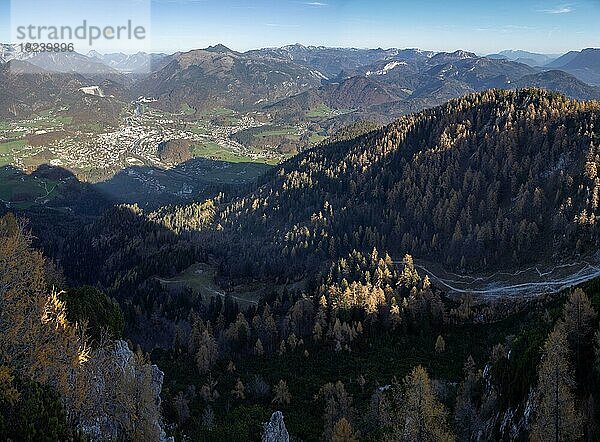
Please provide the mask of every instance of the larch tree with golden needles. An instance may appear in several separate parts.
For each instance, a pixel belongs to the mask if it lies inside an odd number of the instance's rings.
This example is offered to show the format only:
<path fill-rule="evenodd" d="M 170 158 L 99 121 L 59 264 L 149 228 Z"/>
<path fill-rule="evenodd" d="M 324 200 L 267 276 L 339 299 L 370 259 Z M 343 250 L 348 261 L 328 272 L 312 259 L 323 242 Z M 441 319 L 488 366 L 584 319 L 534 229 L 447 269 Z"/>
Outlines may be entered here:
<path fill-rule="evenodd" d="M 155 396 L 154 368 L 145 360 L 141 360 L 130 352 L 125 341 L 115 341 L 112 346 L 100 341 L 94 350 L 88 344 L 84 328 L 70 322 L 67 317 L 67 307 L 61 292 L 47 286 L 44 271 L 44 260 L 41 254 L 31 248 L 31 237 L 15 217 L 10 214 L 0 218 L 0 360 L 19 377 L 51 386 L 61 396 L 71 424 L 75 427 L 99 425 L 100 438 L 110 439 L 122 437 L 131 440 L 155 440 L 162 434 L 160 408 Z"/>
<path fill-rule="evenodd" d="M 591 343 L 593 335 L 593 324 L 597 316 L 597 314 L 585 292 L 580 288 L 576 288 L 570 295 L 564 307 L 564 323 L 568 341 L 575 354 L 575 360 L 579 365 L 582 347 L 587 346 Z"/>
<path fill-rule="evenodd" d="M 448 422 L 448 412 L 446 408 L 436 397 L 431 384 L 429 376 L 423 366 L 417 366 L 404 379 L 399 403 L 400 411 L 394 423 L 394 439 L 412 442 L 446 442 L 455 441 Z"/>
<path fill-rule="evenodd" d="M 439 335 L 436 340 L 435 345 L 435 349 L 436 353 L 442 353 L 444 352 L 446 348 L 446 344 L 444 338 L 440 335 Z"/>
<path fill-rule="evenodd" d="M 330 440 L 334 432 L 334 426 L 343 418 L 350 426 L 354 416 L 354 410 L 352 406 L 353 399 L 351 395 L 347 392 L 343 383 L 339 381 L 335 383 L 328 383 L 322 386 L 316 397 L 317 400 L 321 400 L 325 403 L 323 416 L 324 426 L 323 439 Z"/>
<path fill-rule="evenodd" d="M 558 441 L 574 441 L 582 439 L 581 419 L 575 407 L 575 386 L 574 374 L 570 361 L 568 343 L 564 323 L 559 322 L 550 334 L 545 342 L 543 355 L 538 371 L 538 385 L 535 395 L 535 416 L 531 430 L 531 440 L 537 442 Z"/>
<path fill-rule="evenodd" d="M 44 271 L 44 259 L 40 253 L 31 249 L 31 237 L 11 213 L 0 219 L 0 356 L 5 363 L 14 369 L 16 373 L 38 382 L 51 384 L 68 400 L 74 393 L 72 389 L 73 379 L 90 357 L 90 350 L 83 330 L 75 324 L 71 324 L 67 319 L 66 306 L 55 289 L 47 289 Z"/>
<path fill-rule="evenodd" d="M 196 359 L 196 363 L 200 373 L 203 374 L 208 373 L 217 361 L 218 357 L 218 346 L 216 341 L 209 326 L 207 326 L 202 332 L 197 346 Z"/>
<path fill-rule="evenodd" d="M 334 426 L 332 435 L 331 440 L 333 442 L 358 442 L 358 439 L 351 425 L 346 418 L 342 417 Z"/>
<path fill-rule="evenodd" d="M 278 384 L 274 386 L 273 390 L 274 392 L 274 397 L 272 402 L 277 405 L 288 405 L 291 401 L 291 395 L 288 388 L 286 381 L 280 380 Z"/>

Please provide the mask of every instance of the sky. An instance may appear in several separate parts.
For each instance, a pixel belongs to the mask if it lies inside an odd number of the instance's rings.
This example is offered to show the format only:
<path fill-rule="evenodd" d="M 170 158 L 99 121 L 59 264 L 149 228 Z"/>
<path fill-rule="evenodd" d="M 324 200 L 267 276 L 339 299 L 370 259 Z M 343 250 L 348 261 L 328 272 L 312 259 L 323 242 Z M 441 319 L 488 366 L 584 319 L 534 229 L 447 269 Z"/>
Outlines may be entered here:
<path fill-rule="evenodd" d="M 296 43 L 340 47 L 374 48 L 379 47 L 418 48 L 437 51 L 451 51 L 462 49 L 482 54 L 492 53 L 505 49 L 519 49 L 544 53 L 559 53 L 591 47 L 600 47 L 600 0 L 578 0 L 574 2 L 518 0 L 493 1 L 489 0 L 423 0 L 419 1 L 385 0 L 261 0 L 251 1 L 227 0 L 118 0 L 122 2 L 146 2 L 149 15 L 149 48 L 155 52 L 173 52 L 205 47 L 219 43 L 240 51 L 263 47 L 270 47 Z M 37 8 L 29 8 L 32 22 L 52 11 L 59 18 L 70 13 L 57 1 L 28 0 L 41 6 Z M 0 0 L 0 41 L 11 41 L 10 0 Z M 78 0 L 79 11 L 87 11 L 86 3 L 104 4 L 103 0 Z M 12 0 L 22 5 L 23 0 Z M 106 7 L 108 16 L 112 12 Z"/>

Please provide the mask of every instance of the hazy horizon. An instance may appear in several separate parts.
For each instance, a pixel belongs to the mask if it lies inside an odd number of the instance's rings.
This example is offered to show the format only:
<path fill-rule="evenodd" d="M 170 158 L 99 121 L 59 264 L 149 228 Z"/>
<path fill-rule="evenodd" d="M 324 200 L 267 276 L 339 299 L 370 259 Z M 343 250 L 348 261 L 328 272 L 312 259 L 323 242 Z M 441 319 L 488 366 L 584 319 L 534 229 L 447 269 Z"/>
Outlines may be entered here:
<path fill-rule="evenodd" d="M 599 49 L 600 45 L 595 47 L 585 47 L 575 48 L 562 52 L 547 52 L 532 50 L 526 50 L 519 48 L 503 48 L 490 52 L 480 52 L 463 47 L 458 47 L 454 49 L 443 50 L 428 48 L 417 47 L 385 46 L 366 46 L 362 47 L 356 46 L 336 46 L 307 44 L 299 42 L 288 43 L 277 46 L 268 46 L 254 47 L 246 49 L 240 49 L 220 42 L 216 42 L 200 47 L 188 47 L 166 51 L 155 50 L 149 53 L 154 54 L 158 54 L 163 53 L 168 55 L 173 54 L 178 52 L 183 53 L 198 50 L 205 50 L 219 45 L 224 46 L 235 52 L 243 53 L 260 50 L 271 49 L 277 49 L 294 46 L 302 46 L 308 48 L 315 47 L 319 47 L 331 49 L 370 50 L 394 50 L 419 50 L 425 52 L 430 52 L 439 53 L 443 52 L 450 53 L 458 51 L 463 51 L 473 53 L 479 56 L 486 56 L 498 54 L 509 51 L 516 52 L 521 51 L 529 53 L 550 56 L 561 56 L 569 52 L 579 52 L 588 49 Z M 120 53 L 129 54 L 135 54 L 144 51 L 120 51 Z M 99 54 L 106 55 L 112 53 L 111 51 L 96 50 Z M 7 41 L 0 41 L 0 44 L 17 44 Z"/>
<path fill-rule="evenodd" d="M 175 52 L 206 47 L 218 42 L 239 52 L 268 47 L 279 47 L 300 42 L 306 46 L 373 48 L 417 48 L 439 52 L 450 52 L 460 49 L 483 55 L 494 53 L 510 48 L 544 54 L 559 54 L 596 46 L 600 40 L 600 28 L 595 24 L 600 14 L 600 3 L 596 0 L 580 0 L 576 2 L 517 0 L 496 3 L 461 0 L 451 3 L 429 0 L 419 2 L 374 0 L 368 3 L 355 0 L 289 1 L 261 0 L 245 2 L 234 0 L 148 0 L 151 18 L 150 43 L 151 52 Z M 10 0 L 0 0 L 0 41 L 10 41 Z M 41 10 L 30 12 L 33 22 L 48 13 Z"/>

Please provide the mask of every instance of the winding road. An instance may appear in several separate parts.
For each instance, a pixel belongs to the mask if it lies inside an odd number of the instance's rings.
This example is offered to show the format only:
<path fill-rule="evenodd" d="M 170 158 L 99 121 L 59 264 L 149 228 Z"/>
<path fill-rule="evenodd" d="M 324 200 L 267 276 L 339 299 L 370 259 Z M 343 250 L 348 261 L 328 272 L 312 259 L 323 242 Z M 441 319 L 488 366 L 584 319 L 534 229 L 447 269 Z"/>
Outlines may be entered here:
<path fill-rule="evenodd" d="M 600 253 L 587 259 L 558 265 L 551 267 L 535 266 L 513 272 L 497 272 L 487 275 L 470 276 L 447 272 L 437 266 L 421 261 L 415 261 L 415 268 L 422 273 L 427 274 L 434 284 L 447 290 L 449 294 L 458 294 L 467 293 L 486 298 L 509 297 L 530 297 L 544 294 L 557 293 L 561 291 L 596 278 L 600 276 Z M 403 261 L 394 261 L 396 265 Z"/>

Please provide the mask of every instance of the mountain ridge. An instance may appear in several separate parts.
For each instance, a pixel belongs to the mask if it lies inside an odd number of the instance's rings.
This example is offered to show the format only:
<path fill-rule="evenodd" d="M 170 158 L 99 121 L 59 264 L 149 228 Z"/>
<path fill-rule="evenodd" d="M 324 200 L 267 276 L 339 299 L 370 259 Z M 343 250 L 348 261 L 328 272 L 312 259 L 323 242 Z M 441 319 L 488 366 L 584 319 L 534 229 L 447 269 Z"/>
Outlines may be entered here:
<path fill-rule="evenodd" d="M 231 230 L 231 250 L 245 250 L 245 258 L 226 254 L 228 274 L 244 273 L 237 261 L 256 262 L 259 266 L 271 268 L 274 274 L 302 273 L 308 269 L 289 264 L 331 258 L 355 248 L 367 251 L 374 247 L 396 256 L 410 253 L 418 257 L 429 258 L 453 268 L 493 267 L 505 259 L 517 265 L 520 261 L 568 250 L 579 240 L 579 250 L 597 246 L 600 232 L 591 219 L 598 214 L 597 198 L 593 204 L 588 196 L 599 192 L 591 164 L 598 162 L 595 145 L 600 137 L 595 125 L 600 117 L 599 103 L 569 100 L 560 95 L 534 89 L 514 91 L 494 90 L 470 95 L 422 112 L 401 118 L 390 125 L 350 141 L 334 143 L 301 154 L 269 173 L 257 191 L 237 201 L 216 218 L 225 231 Z M 570 179 L 582 186 L 576 191 L 568 191 Z M 564 204 L 568 194 L 573 204 L 568 208 Z M 528 124 L 528 133 L 518 129 Z M 253 238 L 262 246 L 252 246 Z M 286 269 L 276 264 L 286 261 Z M 551 201 L 559 194 L 557 204 Z"/>

